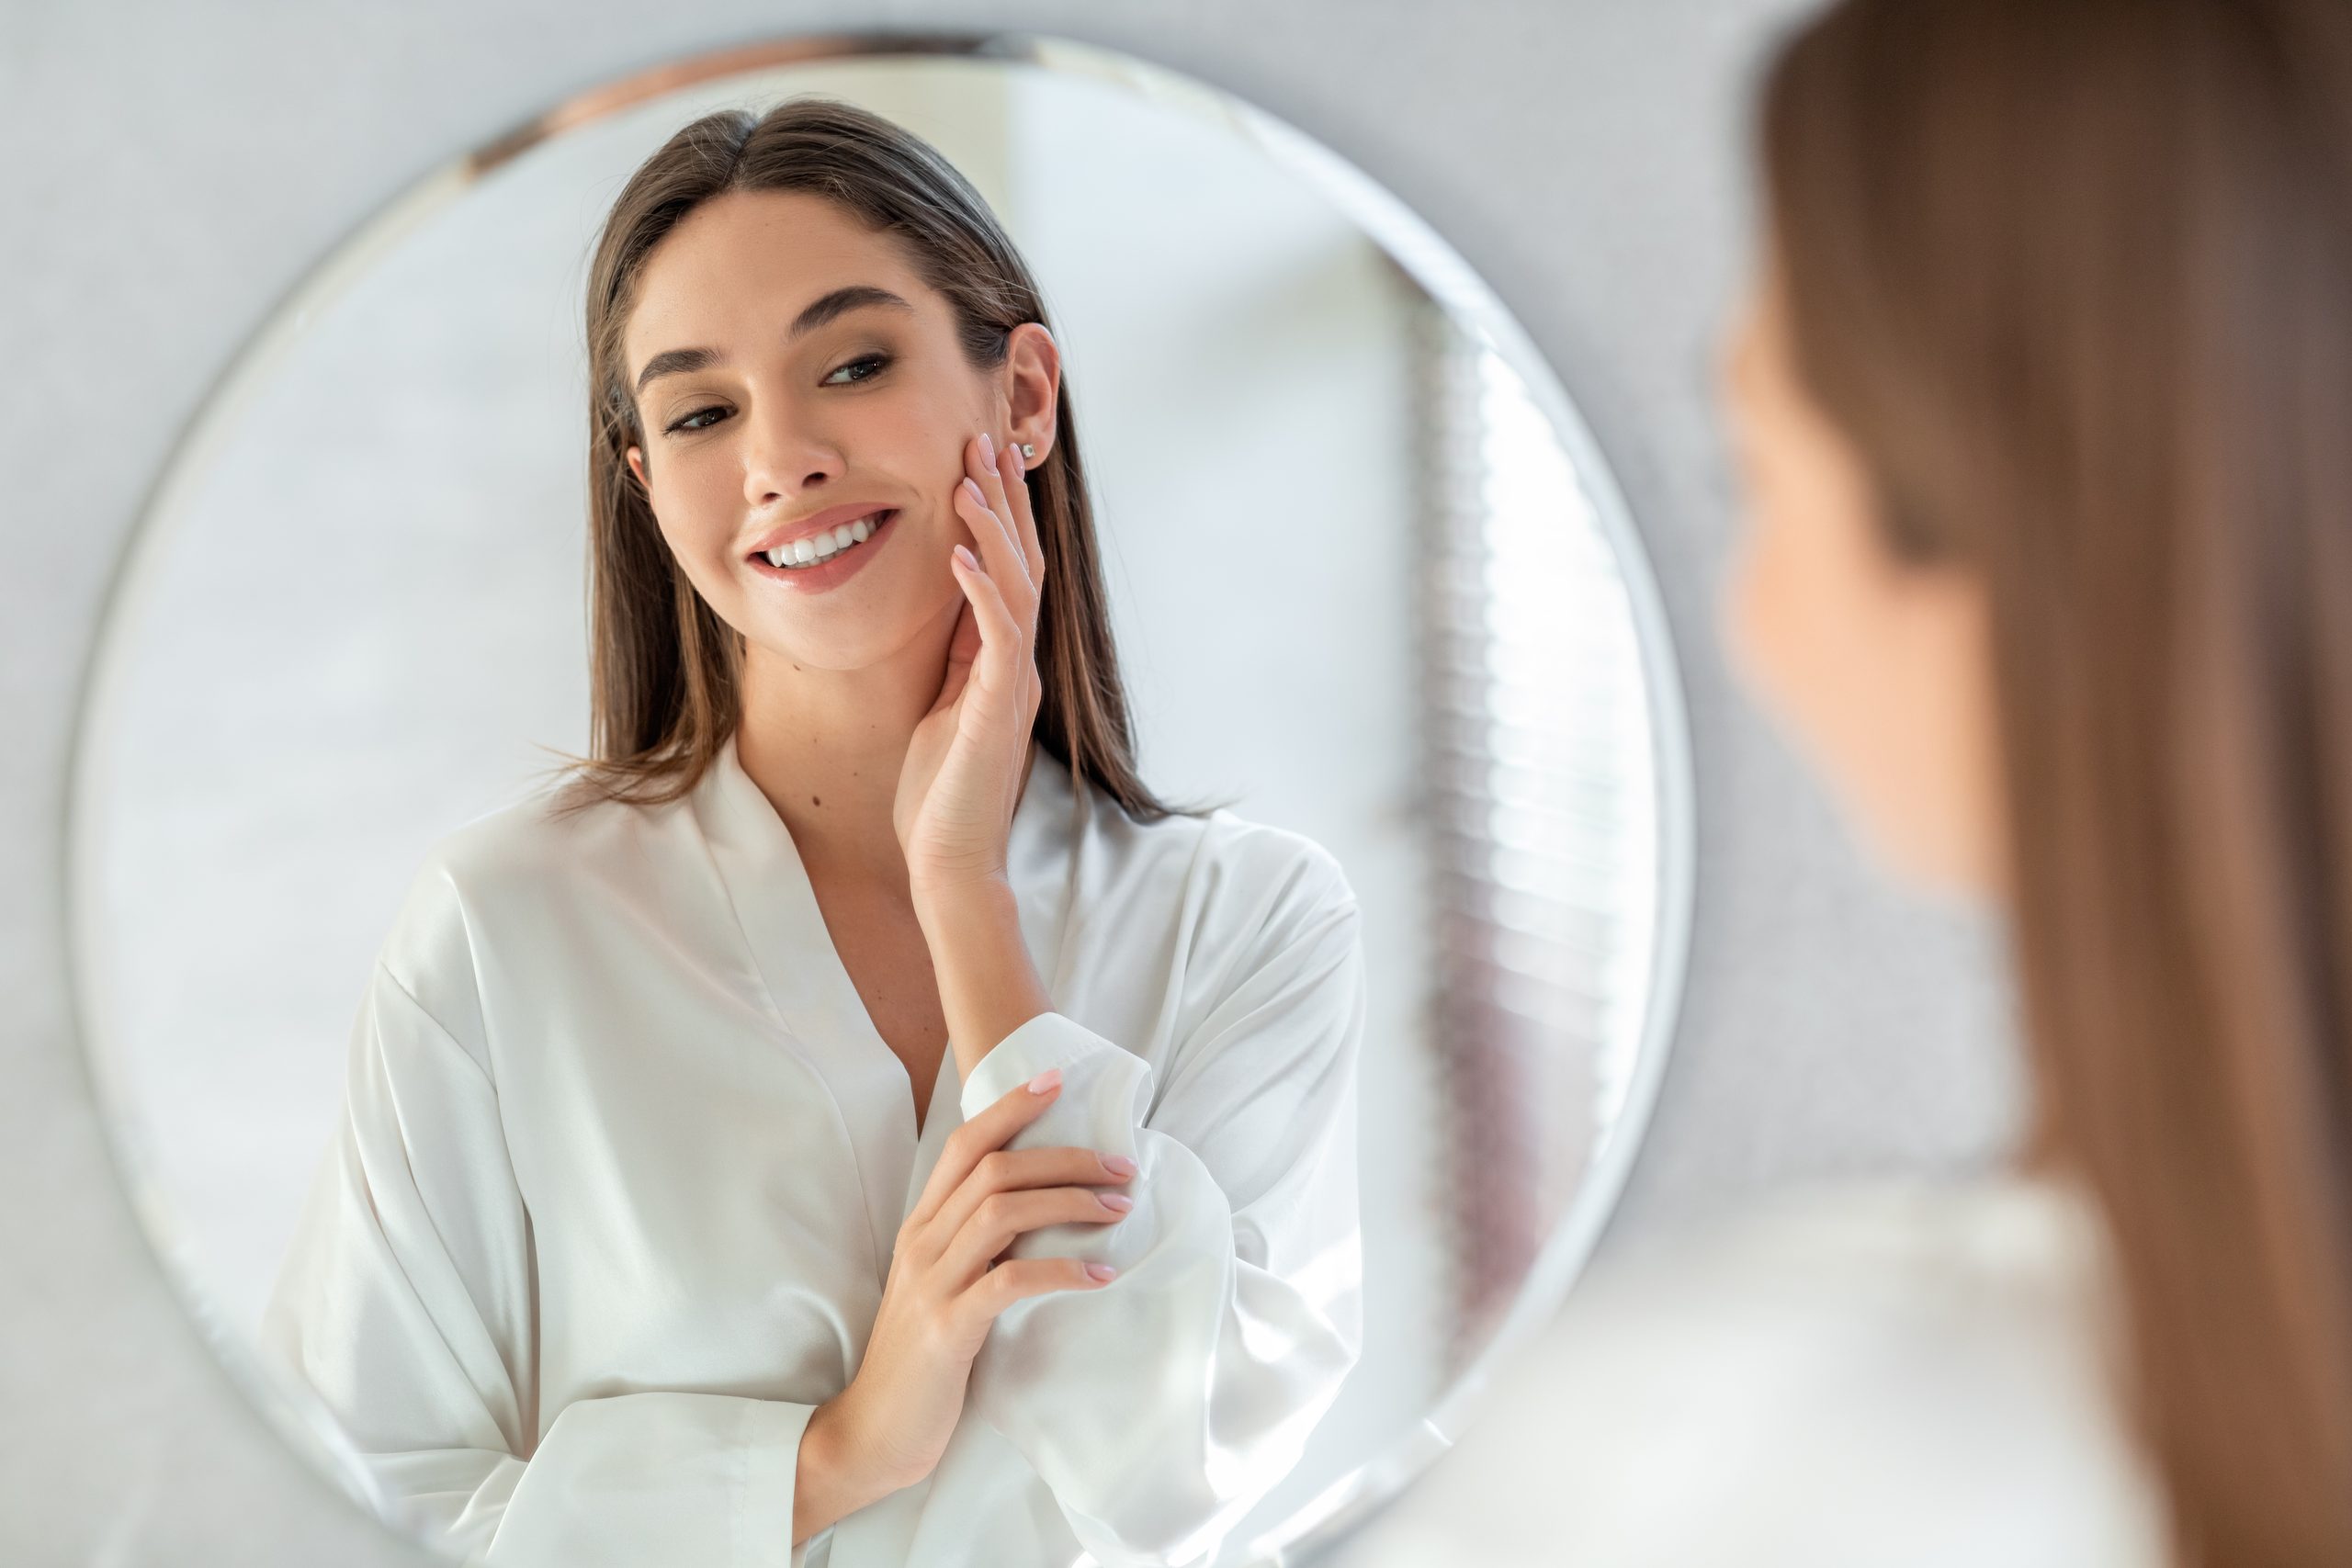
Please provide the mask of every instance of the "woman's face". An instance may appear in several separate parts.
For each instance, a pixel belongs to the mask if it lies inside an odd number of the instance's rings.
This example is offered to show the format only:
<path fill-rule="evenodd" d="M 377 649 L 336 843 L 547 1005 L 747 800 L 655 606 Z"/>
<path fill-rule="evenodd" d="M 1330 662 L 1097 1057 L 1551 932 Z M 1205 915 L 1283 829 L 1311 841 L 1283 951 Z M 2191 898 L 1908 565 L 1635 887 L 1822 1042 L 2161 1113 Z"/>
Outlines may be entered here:
<path fill-rule="evenodd" d="M 952 502 L 972 438 L 1034 444 L 1039 462 L 1051 446 L 1059 363 L 1051 336 L 1036 322 L 1015 328 L 1003 366 L 975 371 L 960 351 L 949 301 L 922 282 L 895 243 L 828 199 L 796 191 L 727 192 L 689 212 L 647 259 L 622 352 L 645 443 L 627 452 L 668 545 L 691 581 L 719 616 L 746 637 L 751 660 L 772 655 L 804 667 L 851 671 L 880 662 L 930 631 L 944 644 L 964 599 L 948 564 L 953 546 L 975 540 Z M 852 546 L 808 569 L 772 562 L 769 547 L 807 536 L 849 527 Z M 709 350 L 675 369 L 678 351 Z"/>
<path fill-rule="evenodd" d="M 1805 394 L 1795 373 L 1777 276 L 1770 262 L 1752 286 L 1724 357 L 1725 388 L 1745 493 L 1745 534 L 1723 604 L 1724 639 L 1739 673 L 1790 730 L 1884 861 L 1920 882 L 1973 894 L 1999 894 L 1999 775 L 1984 601 L 1973 572 L 1902 564 L 1880 537 L 1870 483 L 1858 453 Z"/>

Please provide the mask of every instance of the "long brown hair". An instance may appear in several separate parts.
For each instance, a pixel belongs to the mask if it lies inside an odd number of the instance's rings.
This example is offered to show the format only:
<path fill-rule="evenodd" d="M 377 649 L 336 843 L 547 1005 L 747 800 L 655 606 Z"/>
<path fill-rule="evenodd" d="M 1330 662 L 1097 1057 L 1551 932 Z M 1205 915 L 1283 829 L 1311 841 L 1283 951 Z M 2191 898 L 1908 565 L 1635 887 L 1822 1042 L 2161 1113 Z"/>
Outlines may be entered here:
<path fill-rule="evenodd" d="M 733 734 L 740 717 L 742 639 L 698 594 L 663 541 L 647 495 L 627 466 L 626 448 L 643 442 L 621 345 L 647 259 L 682 219 L 702 203 L 729 191 L 795 191 L 819 194 L 899 244 L 924 282 L 949 301 L 966 361 L 983 371 L 1003 364 L 1012 329 L 1029 321 L 1049 325 L 1036 282 L 986 203 L 953 164 L 925 141 L 887 118 L 841 100 L 804 95 L 759 114 L 737 108 L 705 115 L 678 130 L 630 176 L 607 216 L 588 272 L 585 322 L 590 396 L 588 459 L 592 756 L 577 760 L 561 802 L 567 810 L 602 799 L 656 805 L 688 793 Z M 1035 647 L 1042 691 L 1034 731 L 1040 747 L 1141 821 L 1211 809 L 1169 806 L 1146 787 L 1135 769 L 1132 722 L 1116 658 L 1068 376 L 1057 387 L 1056 442 L 1027 480 L 1046 568 Z"/>
<path fill-rule="evenodd" d="M 2128 1319 L 2123 1398 L 2167 1497 L 2178 1561 L 2199 1565 L 2352 1563 L 2352 8 L 2339 0 L 1849 0 L 1803 28 L 1776 58 L 1761 96 L 1760 137 L 1770 224 L 1802 379 L 1872 470 L 1887 543 L 1905 560 L 1973 569 L 1989 596 L 2008 829 L 2010 930 L 2037 1099 L 2034 1148 L 2093 1195 L 2104 1217 Z"/>

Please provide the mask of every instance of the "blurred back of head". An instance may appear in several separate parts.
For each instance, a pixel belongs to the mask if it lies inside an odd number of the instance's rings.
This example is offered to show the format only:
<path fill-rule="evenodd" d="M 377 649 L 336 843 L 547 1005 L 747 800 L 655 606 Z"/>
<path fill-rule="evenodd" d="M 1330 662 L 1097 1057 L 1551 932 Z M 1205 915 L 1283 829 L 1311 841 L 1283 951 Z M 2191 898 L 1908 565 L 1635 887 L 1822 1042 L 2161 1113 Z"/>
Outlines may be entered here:
<path fill-rule="evenodd" d="M 1796 363 L 1808 393 L 1853 442 L 1869 469 L 1884 542 L 1903 559 L 1979 573 L 1994 628 L 2011 931 L 2038 1098 L 2031 1161 L 2085 1183 L 2105 1213 L 2131 1316 L 2127 1384 L 2134 1424 L 2165 1483 L 2184 1562 L 2352 1562 L 2352 8 L 2338 0 L 1849 0 L 1804 27 L 1774 62 L 1760 107 L 1765 189 Z"/>

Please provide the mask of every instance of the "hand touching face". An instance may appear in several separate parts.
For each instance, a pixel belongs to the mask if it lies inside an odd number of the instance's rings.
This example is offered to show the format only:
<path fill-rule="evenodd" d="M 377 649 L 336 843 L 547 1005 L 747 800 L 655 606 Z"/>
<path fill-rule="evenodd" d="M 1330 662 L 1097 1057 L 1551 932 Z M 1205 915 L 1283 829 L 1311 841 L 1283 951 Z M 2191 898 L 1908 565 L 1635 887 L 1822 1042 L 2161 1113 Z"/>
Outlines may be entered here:
<path fill-rule="evenodd" d="M 647 262 L 625 336 L 623 363 L 636 393 L 643 445 L 630 448 L 630 467 L 646 487 L 665 541 L 695 589 L 754 651 L 808 667 L 846 671 L 878 662 L 953 618 L 965 599 L 949 566 L 952 547 L 973 537 L 955 502 L 970 432 L 988 429 L 1048 449 L 1059 366 L 1052 337 L 1035 322 L 1013 329 L 1003 366 L 976 370 L 964 355 L 949 300 L 922 281 L 896 243 L 827 199 L 800 192 L 745 191 L 712 198 L 684 217 Z"/>

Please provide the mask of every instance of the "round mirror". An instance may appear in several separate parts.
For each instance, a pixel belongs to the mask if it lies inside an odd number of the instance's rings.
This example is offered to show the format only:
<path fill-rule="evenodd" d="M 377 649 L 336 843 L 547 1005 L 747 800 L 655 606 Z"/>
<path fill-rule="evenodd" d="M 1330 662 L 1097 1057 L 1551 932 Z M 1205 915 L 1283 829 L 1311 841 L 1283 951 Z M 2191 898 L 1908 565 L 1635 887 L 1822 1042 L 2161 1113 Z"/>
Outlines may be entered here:
<path fill-rule="evenodd" d="M 156 484 L 110 606 L 86 696 L 72 793 L 72 929 L 80 1019 L 141 1211 L 191 1311 L 281 1430 L 396 1525 L 435 1534 L 304 1380 L 266 1348 L 258 1329 L 344 1111 L 354 1013 L 405 891 L 437 841 L 539 788 L 551 763 L 590 750 L 583 297 L 596 231 L 632 170 L 696 116 L 817 94 L 874 109 L 935 146 L 985 198 L 1042 285 L 1073 408 L 1082 406 L 1093 513 L 1141 775 L 1164 800 L 1212 800 L 1328 850 L 1360 909 L 1364 1000 L 1354 1104 L 1362 1330 L 1353 1363 L 1289 1461 L 1236 1483 L 1250 1506 L 1217 1530 L 1217 1564 L 1282 1561 L 1342 1533 L 1453 1438 L 1491 1362 L 1556 1307 L 1616 1199 L 1659 1077 L 1680 981 L 1691 867 L 1688 763 L 1673 662 L 1638 540 L 1595 445 L 1521 330 L 1448 245 L 1360 172 L 1260 111 L 1160 69 L 1061 41 L 998 37 L 786 40 L 653 70 L 560 107 L 404 194 L 316 268 L 220 381 Z M 524 1266 L 535 1311 L 558 1289 Z"/>

